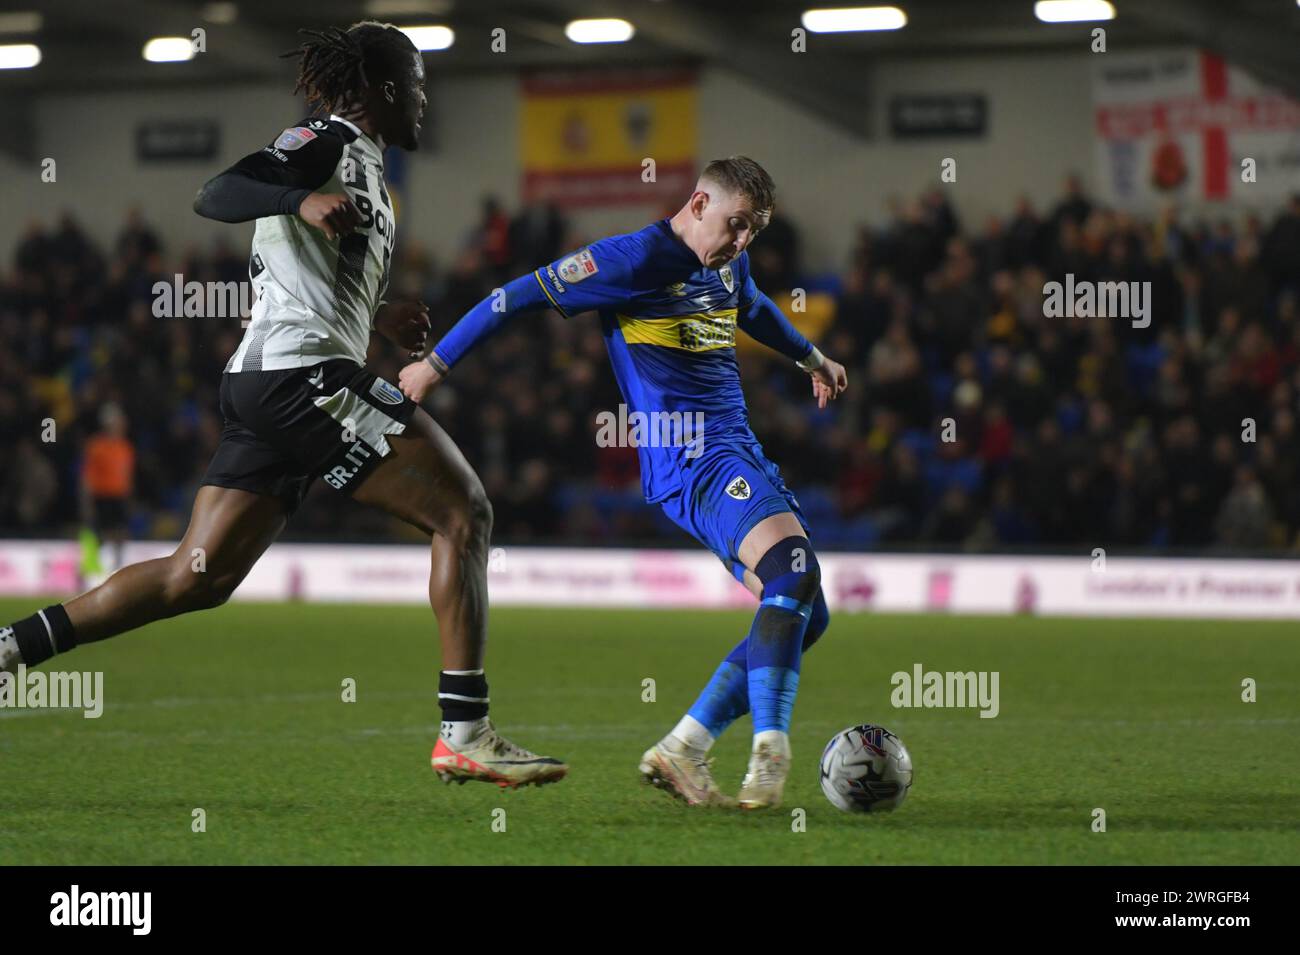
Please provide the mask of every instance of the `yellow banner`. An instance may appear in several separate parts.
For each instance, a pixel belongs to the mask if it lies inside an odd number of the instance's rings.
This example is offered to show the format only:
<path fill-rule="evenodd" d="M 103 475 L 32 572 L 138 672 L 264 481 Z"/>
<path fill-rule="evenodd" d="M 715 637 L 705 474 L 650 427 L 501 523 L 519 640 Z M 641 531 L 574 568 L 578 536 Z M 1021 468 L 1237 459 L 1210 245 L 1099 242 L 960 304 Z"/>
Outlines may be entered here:
<path fill-rule="evenodd" d="M 638 70 L 596 70 L 529 74 L 523 79 L 519 137 L 526 198 L 566 202 L 595 203 L 658 200 L 664 187 L 679 193 L 684 182 L 693 176 L 697 143 L 697 88 L 694 70 L 669 68 Z M 653 160 L 653 178 L 647 178 L 647 160 Z"/>

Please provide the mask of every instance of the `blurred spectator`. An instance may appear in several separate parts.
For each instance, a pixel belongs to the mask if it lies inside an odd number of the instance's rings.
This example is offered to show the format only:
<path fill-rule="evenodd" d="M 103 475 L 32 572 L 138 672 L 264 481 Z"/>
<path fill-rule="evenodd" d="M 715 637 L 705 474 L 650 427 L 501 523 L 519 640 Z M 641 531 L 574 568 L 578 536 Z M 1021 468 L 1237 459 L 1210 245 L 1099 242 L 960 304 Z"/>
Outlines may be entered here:
<path fill-rule="evenodd" d="M 794 226 L 777 211 L 749 249 L 751 273 L 758 286 L 770 294 L 780 291 L 788 291 L 795 286 L 795 278 L 799 271 L 799 238 Z"/>
<path fill-rule="evenodd" d="M 1065 195 L 1053 211 L 1052 218 L 1054 227 L 1059 230 L 1064 223 L 1068 222 L 1081 227 L 1088 219 L 1093 207 L 1091 201 L 1085 196 L 1081 180 L 1077 173 L 1072 173 L 1066 176 L 1064 187 Z"/>
<path fill-rule="evenodd" d="M 517 273 L 534 269 L 546 263 L 554 262 L 565 252 L 564 245 L 567 229 L 567 225 L 557 206 L 552 203 L 533 203 L 525 206 L 510 224 L 508 240 L 513 260 L 513 271 Z"/>
<path fill-rule="evenodd" d="M 482 216 L 476 237 L 476 245 L 495 282 L 505 281 L 512 261 L 510 222 L 495 197 L 488 196 L 482 200 Z"/>
<path fill-rule="evenodd" d="M 36 532 L 57 523 L 57 515 L 53 513 L 58 488 L 57 473 L 53 465 L 31 438 L 25 437 L 18 442 L 11 466 L 6 469 L 6 478 L 0 489 L 0 516 L 0 524 L 11 524 L 30 532 Z"/>
<path fill-rule="evenodd" d="M 115 568 L 122 565 L 122 546 L 127 537 L 130 499 L 133 490 L 136 455 L 134 446 L 127 436 L 128 423 L 125 415 L 116 404 L 103 405 L 100 415 L 100 430 L 86 442 L 82 472 L 82 484 L 90 524 L 101 541 L 111 544 Z"/>
<path fill-rule="evenodd" d="M 162 251 L 162 245 L 155 232 L 145 224 L 139 206 L 133 206 L 128 210 L 126 225 L 119 235 L 116 245 L 117 256 L 128 268 L 143 262 Z"/>
<path fill-rule="evenodd" d="M 1099 206 L 1072 175 L 1045 217 L 1027 199 L 965 232 L 943 190 L 894 199 L 883 228 L 862 229 L 842 280 L 804 272 L 794 225 L 778 216 L 752 247 L 751 262 L 759 285 L 772 293 L 795 286 L 834 288 L 835 311 L 818 344 L 848 367 L 850 390 L 824 413 L 816 411 L 803 374 L 773 353 L 742 351 L 738 357 L 754 430 L 804 506 L 821 546 L 971 548 L 1300 549 L 1300 194 L 1275 216 L 1194 221 L 1171 204 L 1150 221 Z M 134 208 L 105 258 L 71 216 L 27 223 L 0 286 L 0 438 L 14 452 L 14 464 L 0 481 L 0 535 L 56 536 L 76 533 L 82 480 L 106 531 L 121 537 L 129 500 L 138 533 L 178 538 L 221 428 L 216 398 L 220 372 L 242 333 L 236 321 L 153 317 L 151 284 L 174 275 L 224 282 L 246 280 L 246 251 L 223 234 L 209 246 L 169 250 Z M 598 543 L 681 542 L 681 534 L 641 502 L 635 450 L 595 446 L 595 416 L 620 404 L 597 321 L 546 313 L 513 322 L 433 395 L 430 406 L 485 481 L 496 510 L 496 539 Z M 485 198 L 481 223 L 451 260 L 436 262 L 413 225 L 393 263 L 392 289 L 429 303 L 438 336 L 501 281 L 582 244 L 556 207 L 531 204 L 511 217 L 496 199 Z M 1138 330 L 1121 318 L 1046 318 L 1042 286 L 1069 273 L 1081 280 L 1152 282 L 1153 324 Z M 317 487 L 288 528 L 288 538 L 411 538 L 410 530 Z M 405 357 L 377 341 L 368 358 L 376 371 L 393 381 Z M 58 441 L 39 440 L 45 419 L 58 422 Z"/>
<path fill-rule="evenodd" d="M 1234 486 L 1224 500 L 1215 522 L 1219 542 L 1231 548 L 1251 550 L 1264 548 L 1271 544 L 1273 521 L 1272 509 L 1264 489 L 1256 477 L 1254 470 L 1245 464 L 1237 469 Z"/>
<path fill-rule="evenodd" d="M 1300 294 L 1300 193 L 1292 195 L 1287 207 L 1268 230 L 1263 253 L 1263 260 L 1273 282 L 1275 292 L 1288 291 L 1294 294 Z"/>

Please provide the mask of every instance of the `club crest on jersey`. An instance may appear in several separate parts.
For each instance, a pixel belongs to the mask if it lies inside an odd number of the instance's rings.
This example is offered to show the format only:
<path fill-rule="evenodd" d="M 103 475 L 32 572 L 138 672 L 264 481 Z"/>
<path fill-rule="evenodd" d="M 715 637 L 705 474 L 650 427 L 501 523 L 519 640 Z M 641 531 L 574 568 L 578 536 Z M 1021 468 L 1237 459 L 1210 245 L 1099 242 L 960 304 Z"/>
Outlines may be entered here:
<path fill-rule="evenodd" d="M 665 286 L 668 293 L 676 297 L 682 297 L 686 295 L 686 285 L 683 281 Z"/>
<path fill-rule="evenodd" d="M 736 476 L 726 489 L 726 494 L 736 500 L 747 500 L 751 497 L 752 491 L 751 487 L 743 476 Z"/>
<path fill-rule="evenodd" d="M 598 272 L 598 268 L 590 249 L 585 249 L 562 260 L 559 264 L 559 273 L 562 279 L 572 284 L 579 282 Z"/>
<path fill-rule="evenodd" d="M 403 395 L 399 389 L 382 378 L 376 378 L 370 388 L 371 395 L 381 402 L 391 405 L 402 405 Z"/>
<path fill-rule="evenodd" d="M 298 149 L 317 137 L 316 133 L 305 127 L 294 127 L 284 130 L 275 142 L 274 147 L 284 151 L 290 151 Z"/>
<path fill-rule="evenodd" d="M 728 291 L 729 292 L 734 291 L 734 278 L 729 264 L 722 267 L 718 272 L 719 277 Z"/>

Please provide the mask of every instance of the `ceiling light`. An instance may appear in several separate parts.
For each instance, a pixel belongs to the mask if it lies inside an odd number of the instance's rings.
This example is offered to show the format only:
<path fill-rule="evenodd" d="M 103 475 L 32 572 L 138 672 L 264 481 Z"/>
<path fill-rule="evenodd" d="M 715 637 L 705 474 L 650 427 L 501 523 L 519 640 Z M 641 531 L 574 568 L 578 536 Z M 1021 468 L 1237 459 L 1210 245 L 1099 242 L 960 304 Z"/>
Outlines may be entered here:
<path fill-rule="evenodd" d="M 631 23 L 623 19 L 611 18 L 599 18 L 595 19 L 580 19 L 569 22 L 565 28 L 565 33 L 569 40 L 576 43 L 596 43 L 625 42 L 634 35 L 635 29 Z"/>
<path fill-rule="evenodd" d="M 900 29 L 907 24 L 906 14 L 900 8 L 892 6 L 873 7 L 809 9 L 802 14 L 801 21 L 804 27 L 815 33 L 878 31 Z"/>
<path fill-rule="evenodd" d="M 454 32 L 451 28 L 441 25 L 429 26 L 407 26 L 398 28 L 409 37 L 418 50 L 425 51 L 445 50 L 453 45 L 455 37 Z"/>
<path fill-rule="evenodd" d="M 143 58 L 151 62 L 173 62 L 186 61 L 193 58 L 194 52 L 191 40 L 187 37 L 155 37 L 146 42 L 142 51 Z"/>
<path fill-rule="evenodd" d="M 1108 20 L 1115 18 L 1115 7 L 1107 0 L 1038 0 L 1034 7 L 1035 16 L 1042 22 L 1056 23 Z"/>
<path fill-rule="evenodd" d="M 9 44 L 0 46 L 0 69 L 17 69 L 34 67 L 41 62 L 41 52 L 39 47 L 34 44 Z"/>

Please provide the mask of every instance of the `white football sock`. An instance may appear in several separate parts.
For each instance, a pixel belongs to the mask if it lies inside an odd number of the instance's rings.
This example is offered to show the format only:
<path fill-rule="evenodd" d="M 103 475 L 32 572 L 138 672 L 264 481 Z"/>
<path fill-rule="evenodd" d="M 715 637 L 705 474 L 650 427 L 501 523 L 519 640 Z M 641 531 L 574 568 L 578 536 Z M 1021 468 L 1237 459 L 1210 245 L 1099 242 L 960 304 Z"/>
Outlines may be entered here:
<path fill-rule="evenodd" d="M 788 733 L 778 730 L 765 730 L 755 734 L 753 738 L 753 752 L 757 752 L 760 747 L 766 742 L 775 753 L 790 755 L 790 746 Z"/>
<path fill-rule="evenodd" d="M 678 744 L 682 748 L 702 752 L 708 752 L 715 741 L 714 737 L 710 734 L 705 726 L 687 713 L 679 722 L 669 735 L 668 739 Z"/>
<path fill-rule="evenodd" d="M 484 717 L 476 720 L 454 721 L 442 721 L 439 735 L 450 745 L 456 747 L 467 745 L 486 732 L 489 726 L 489 717 Z"/>

